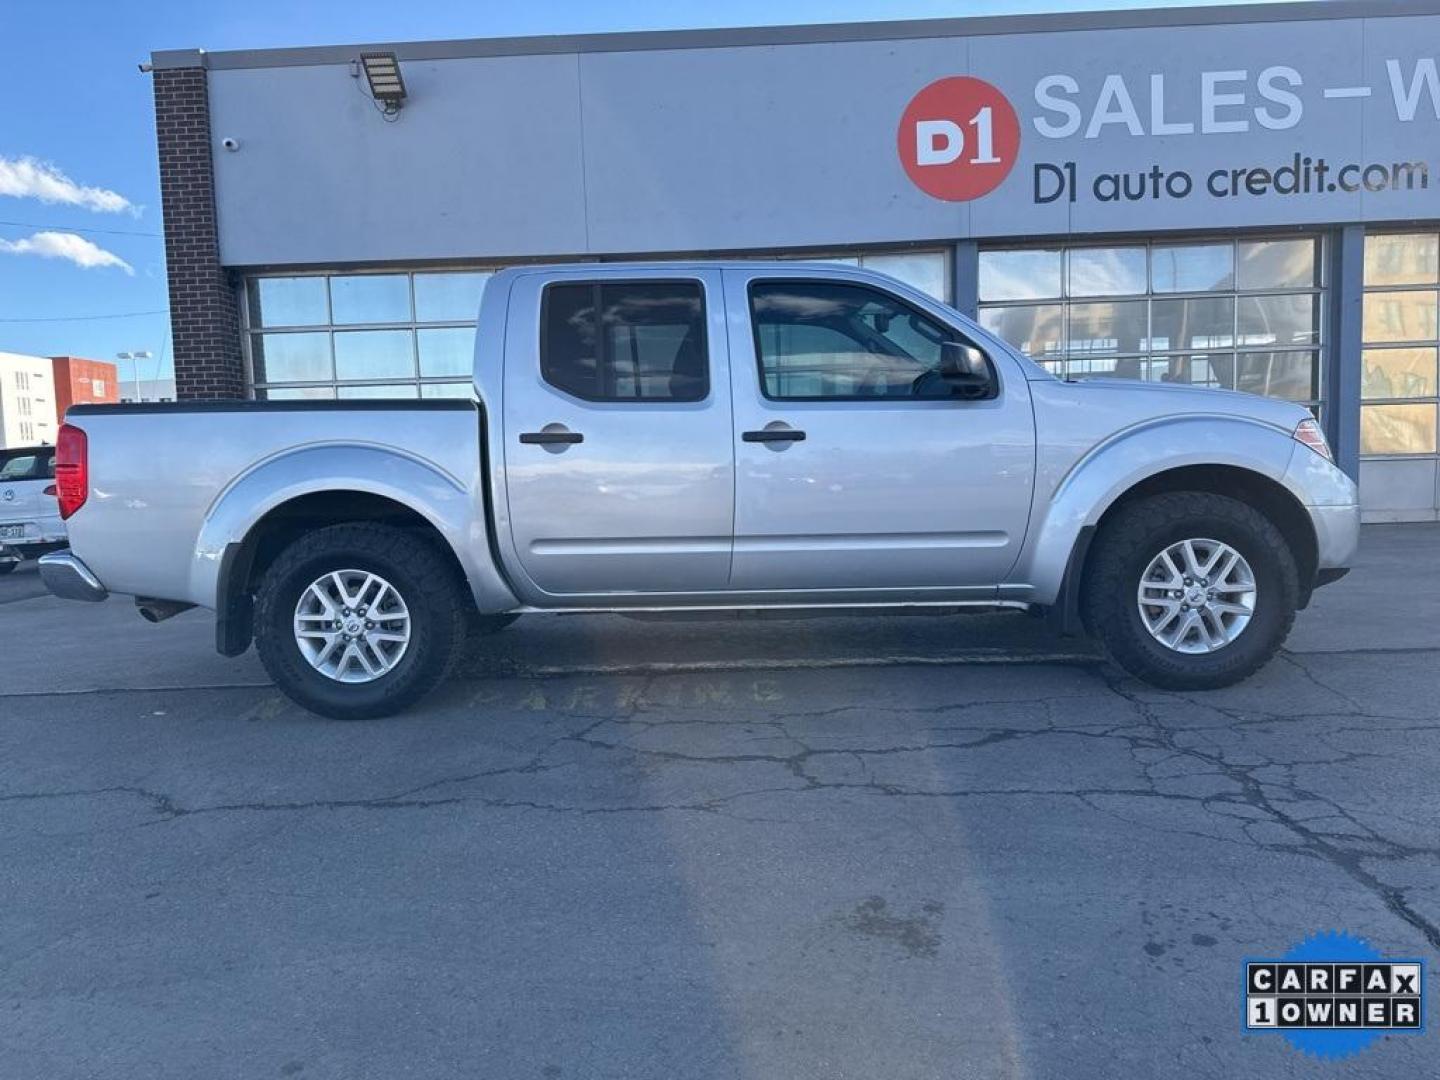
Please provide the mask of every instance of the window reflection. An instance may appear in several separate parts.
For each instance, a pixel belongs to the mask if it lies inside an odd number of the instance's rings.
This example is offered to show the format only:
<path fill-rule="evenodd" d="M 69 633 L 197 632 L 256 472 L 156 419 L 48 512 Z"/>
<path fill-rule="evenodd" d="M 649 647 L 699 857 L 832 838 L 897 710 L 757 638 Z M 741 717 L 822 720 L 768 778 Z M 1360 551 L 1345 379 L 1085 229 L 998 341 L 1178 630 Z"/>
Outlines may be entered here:
<path fill-rule="evenodd" d="M 988 331 L 1032 356 L 1038 358 L 1063 354 L 1063 307 L 1058 304 L 1043 305 L 1026 305 L 983 308 L 980 313 L 980 323 Z"/>
<path fill-rule="evenodd" d="M 1105 378 L 1142 379 L 1146 377 L 1147 360 L 1143 357 L 1093 356 L 1080 356 L 1071 358 L 1066 365 L 1066 376 L 1072 378 L 1087 378 L 1098 377 Z"/>
<path fill-rule="evenodd" d="M 1147 335 L 1147 303 L 1143 301 L 1080 303 L 1070 305 L 1067 350 L 1070 356 L 1104 353 L 1132 353 L 1142 351 Z"/>
<path fill-rule="evenodd" d="M 1361 453 L 1369 455 L 1424 454 L 1436 453 L 1436 405 L 1432 403 L 1410 404 L 1368 404 L 1361 407 Z"/>
<path fill-rule="evenodd" d="M 260 334 L 254 336 L 252 344 L 252 361 L 257 382 L 294 382 L 330 380 L 334 375 L 330 357 L 329 334 L 324 332 L 302 332 L 304 333 Z"/>
<path fill-rule="evenodd" d="M 1370 234 L 1365 239 L 1363 337 L 1365 346 L 1361 358 L 1361 452 L 1368 455 L 1434 454 L 1436 450 L 1437 393 L 1440 389 L 1437 358 L 1440 354 L 1440 291 L 1434 287 L 1440 278 L 1440 233 Z"/>
<path fill-rule="evenodd" d="M 1417 348 L 1367 349 L 1362 352 L 1362 397 L 1370 399 L 1434 397 L 1437 393 L 1437 348 Z"/>
<path fill-rule="evenodd" d="M 1154 292 L 1198 292 L 1234 289 L 1234 251 L 1231 243 L 1218 244 L 1159 245 L 1152 249 L 1151 271 Z"/>
<path fill-rule="evenodd" d="M 1319 297 L 1312 294 L 1291 294 L 1240 298 L 1238 302 L 1238 321 L 1239 341 L 1240 345 L 1301 345 L 1317 343 L 1319 339 Z"/>
<path fill-rule="evenodd" d="M 295 326 L 309 326 L 324 325 L 329 321 L 328 314 L 326 282 L 323 277 L 282 277 L 253 279 L 248 282 L 248 304 L 250 324 L 255 327 Z"/>
<path fill-rule="evenodd" d="M 1147 291 L 1146 252 L 1145 247 L 1118 247 L 1114 248 L 1079 248 L 1068 251 L 1068 296 L 1098 296 L 1143 294 Z"/>
<path fill-rule="evenodd" d="M 1318 388 L 1315 384 L 1317 368 L 1312 352 L 1277 351 L 1241 354 L 1237 357 L 1235 389 L 1265 396 L 1282 398 L 1299 402 L 1305 402 L 1318 397 Z"/>
<path fill-rule="evenodd" d="M 258 389 L 256 393 L 257 400 L 333 400 L 335 395 L 334 388 L 329 386 L 309 387 L 271 387 Z"/>
<path fill-rule="evenodd" d="M 420 373 L 422 377 L 467 375 L 472 371 L 475 331 L 470 327 L 450 328 L 422 328 L 417 331 L 417 339 Z"/>
<path fill-rule="evenodd" d="M 1237 263 L 1236 286 L 1241 290 L 1292 288 L 1311 288 L 1319 285 L 1317 250 L 1318 242 L 1312 238 L 1277 240 L 1241 241 L 1237 243 Z"/>
<path fill-rule="evenodd" d="M 919 252 L 896 254 L 866 254 L 860 260 L 860 265 L 864 268 L 887 274 L 943 302 L 949 300 L 948 274 L 947 269 L 948 261 L 945 255 L 940 253 Z"/>
<path fill-rule="evenodd" d="M 367 380 L 415 376 L 415 366 L 410 330 L 382 330 L 378 331 L 338 331 L 334 336 L 336 378 L 340 380 Z"/>
<path fill-rule="evenodd" d="M 415 318 L 420 322 L 473 322 L 477 319 L 481 295 L 486 283 L 492 275 L 487 272 L 416 273 L 414 280 Z"/>
<path fill-rule="evenodd" d="M 1321 320 L 1319 239 L 1312 237 L 1164 242 L 1055 250 L 1020 249 L 987 251 L 980 254 L 980 318 L 982 325 L 1066 376 L 1112 376 L 1242 390 L 1311 403 L 1318 399 Z M 1049 304 L 1014 303 L 1059 287 L 1062 294 Z M 1063 280 L 1057 280 L 1056 265 L 1068 268 Z"/>
<path fill-rule="evenodd" d="M 397 383 L 386 385 L 339 386 L 336 391 L 339 399 L 412 399 L 417 397 L 417 387 L 412 383 Z"/>
<path fill-rule="evenodd" d="M 334 324 L 342 325 L 407 322 L 411 320 L 409 277 L 403 274 L 383 275 L 376 274 L 331 277 L 330 281 L 331 311 Z"/>
<path fill-rule="evenodd" d="M 979 254 L 979 297 L 982 302 L 1058 298 L 1062 295 L 1062 253 L 1060 249 L 985 250 Z"/>
<path fill-rule="evenodd" d="M 427 383 L 421 384 L 421 397 L 426 398 L 450 398 L 469 399 L 475 397 L 475 389 L 469 381 L 463 382 Z"/>
<path fill-rule="evenodd" d="M 1153 302 L 1152 313 L 1153 328 L 1149 346 L 1152 351 L 1207 349 L 1232 346 L 1234 342 L 1235 300 L 1229 296 L 1185 299 L 1158 299 Z"/>
<path fill-rule="evenodd" d="M 1365 238 L 1364 279 L 1367 286 L 1388 285 L 1433 284 L 1440 280 L 1440 234 L 1434 233 L 1416 234 L 1371 234 Z"/>
<path fill-rule="evenodd" d="M 1363 318 L 1363 338 L 1368 343 L 1430 340 L 1437 337 L 1437 292 L 1429 290 L 1368 292 L 1364 297 Z"/>

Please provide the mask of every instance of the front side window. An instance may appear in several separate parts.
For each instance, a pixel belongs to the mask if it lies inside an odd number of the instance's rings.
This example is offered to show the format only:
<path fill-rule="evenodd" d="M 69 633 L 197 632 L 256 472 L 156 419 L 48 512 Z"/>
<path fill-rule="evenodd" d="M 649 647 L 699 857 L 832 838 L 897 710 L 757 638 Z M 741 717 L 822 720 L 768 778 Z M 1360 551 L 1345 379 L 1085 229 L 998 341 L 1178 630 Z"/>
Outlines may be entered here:
<path fill-rule="evenodd" d="M 770 281 L 751 284 L 750 303 L 764 395 L 773 399 L 890 398 L 941 399 L 965 396 L 941 375 L 942 345 L 954 337 L 950 330 L 889 295 L 866 286 L 808 281 Z"/>
<path fill-rule="evenodd" d="M 576 397 L 592 401 L 653 401 L 690 402 L 703 400 L 708 395 L 708 364 L 703 294 L 699 282 L 638 281 L 632 282 L 551 284 L 543 291 L 541 319 L 541 370 L 545 382 Z"/>

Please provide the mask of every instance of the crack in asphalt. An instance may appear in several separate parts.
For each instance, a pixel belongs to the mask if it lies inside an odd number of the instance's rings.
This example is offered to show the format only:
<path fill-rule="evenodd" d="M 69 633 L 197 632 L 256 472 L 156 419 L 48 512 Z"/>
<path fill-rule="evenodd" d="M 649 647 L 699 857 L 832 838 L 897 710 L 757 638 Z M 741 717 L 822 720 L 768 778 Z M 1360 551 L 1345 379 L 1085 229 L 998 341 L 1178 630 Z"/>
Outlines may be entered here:
<path fill-rule="evenodd" d="M 1344 732 L 1373 731 L 1377 722 L 1397 725 L 1385 730 L 1436 732 L 1440 723 L 1375 711 L 1314 671 L 1299 654 L 1284 653 L 1281 662 L 1312 687 L 1344 707 L 1298 714 L 1237 707 L 1211 697 L 1147 691 L 1115 672 L 1084 667 L 1085 691 L 932 705 L 849 705 L 765 714 L 765 718 L 703 719 L 666 717 L 678 704 L 649 698 L 658 681 L 678 673 L 651 672 L 619 707 L 588 712 L 554 710 L 581 726 L 552 736 L 517 764 L 453 773 L 380 797 L 185 805 L 173 794 L 134 784 L 0 794 L 0 805 L 54 799 L 124 796 L 141 799 L 154 817 L 145 827 L 203 815 L 361 810 L 425 810 L 463 805 L 581 815 L 676 812 L 730 814 L 733 804 L 766 796 L 842 790 L 884 797 L 939 799 L 1063 798 L 1147 829 L 1180 833 L 1267 852 L 1312 858 L 1329 865 L 1379 901 L 1385 909 L 1440 950 L 1440 924 L 1420 911 L 1406 889 L 1383 879 L 1374 865 L 1440 857 L 1440 847 L 1419 846 L 1385 835 L 1343 804 L 1302 784 L 1297 770 L 1312 766 L 1339 766 L 1387 756 L 1370 751 L 1337 750 L 1327 740 Z M 1060 738 L 1117 742 L 1127 752 L 1144 782 L 1120 785 L 999 785 L 936 789 L 876 775 L 871 765 L 888 758 L 944 752 L 971 753 L 1004 744 Z M 663 766 L 774 766 L 780 780 L 696 799 L 595 805 L 465 790 L 501 777 L 535 777 L 588 764 L 563 755 L 576 749 Z M 884 746 L 818 746 L 797 734 L 796 728 L 851 715 L 872 716 L 886 713 L 933 718 L 937 723 L 920 731 L 936 735 Z M 743 727 L 758 740 L 781 745 L 762 750 L 713 752 L 636 745 L 624 735 L 686 726 Z M 1112 800 L 1155 800 L 1195 806 L 1229 825 L 1230 837 L 1130 819 L 1105 805 Z M 1296 748 L 1305 756 L 1282 762 L 1246 744 L 1221 746 L 1213 735 L 1316 722 L 1332 726 Z M 1077 697 L 1123 703 L 1128 715 L 1122 722 L 1066 723 Z M 1221 721 L 1210 727 L 1167 724 L 1164 712 L 1177 705 L 1213 712 Z M 1001 709 L 1029 710 L 1029 726 L 987 722 L 989 712 Z M 852 780 L 824 775 L 825 762 L 843 759 L 853 761 L 862 776 Z M 1186 792 L 1163 787 L 1198 778 L 1221 790 Z M 1253 834 L 1260 824 L 1278 828 L 1287 839 L 1262 839 Z M 976 727 L 960 723 L 968 714 L 982 717 Z"/>
<path fill-rule="evenodd" d="M 473 670 L 450 676 L 453 683 L 483 683 L 498 679 L 553 680 L 587 676 L 641 676 L 736 673 L 751 671 L 789 671 L 911 667 L 1032 666 L 1059 666 L 1084 669 L 1102 667 L 1108 662 L 1102 655 L 1090 651 L 1030 653 L 997 649 L 956 654 L 821 658 L 751 658 L 711 661 L 687 661 L 599 665 L 574 664 L 531 666 L 505 663 L 488 670 Z M 275 689 L 269 681 L 235 682 L 8 691 L 0 691 L 0 700 L 62 697 Z M 1277 657 L 1293 661 L 1301 658 L 1382 655 L 1404 656 L 1440 654 L 1440 647 L 1419 646 L 1394 648 L 1356 648 L 1297 651 L 1281 649 Z"/>

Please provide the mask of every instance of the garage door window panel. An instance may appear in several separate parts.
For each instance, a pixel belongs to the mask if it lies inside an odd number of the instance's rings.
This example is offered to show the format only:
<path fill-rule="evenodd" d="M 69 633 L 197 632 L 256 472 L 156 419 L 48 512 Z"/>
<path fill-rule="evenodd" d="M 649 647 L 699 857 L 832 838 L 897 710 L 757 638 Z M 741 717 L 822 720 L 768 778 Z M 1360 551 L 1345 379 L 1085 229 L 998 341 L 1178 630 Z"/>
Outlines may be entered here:
<path fill-rule="evenodd" d="M 1432 232 L 1372 233 L 1365 240 L 1364 347 L 1361 356 L 1361 453 L 1371 457 L 1431 457 L 1438 452 L 1436 431 L 1440 389 L 1440 288 L 1440 233 Z"/>
<path fill-rule="evenodd" d="M 1295 401 L 1299 386 L 1312 386 L 1311 407 L 1318 402 L 1324 295 L 1317 237 L 1164 241 L 1100 247 L 1013 249 L 980 252 L 980 324 L 1067 377 L 1112 376 L 1213 387 L 1260 389 Z M 1036 304 L 1017 275 L 1049 264 L 1060 257 L 1066 270 L 1059 281 L 1045 277 L 1037 292 L 1060 290 Z"/>

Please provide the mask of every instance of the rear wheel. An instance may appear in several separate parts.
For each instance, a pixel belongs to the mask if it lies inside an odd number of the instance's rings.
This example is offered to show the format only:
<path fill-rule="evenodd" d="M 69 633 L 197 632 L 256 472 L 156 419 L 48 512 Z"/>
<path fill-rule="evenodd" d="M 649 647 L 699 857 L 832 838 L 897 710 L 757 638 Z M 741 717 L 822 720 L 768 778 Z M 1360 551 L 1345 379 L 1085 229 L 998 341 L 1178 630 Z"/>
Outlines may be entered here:
<path fill-rule="evenodd" d="M 392 714 L 412 705 L 446 676 L 464 639 L 469 598 L 453 569 L 433 543 L 408 531 L 373 523 L 330 526 L 302 536 L 283 551 L 267 571 L 256 596 L 256 647 L 268 673 L 285 694 L 312 712 L 338 719 L 362 719 Z"/>
<path fill-rule="evenodd" d="M 1207 689 L 1231 685 L 1253 674 L 1279 650 L 1292 625 L 1299 595 L 1297 566 L 1284 537 L 1271 521 L 1252 507 L 1226 496 L 1198 492 L 1157 495 L 1121 508 L 1098 535 L 1088 565 L 1082 597 L 1086 622 L 1121 668 L 1147 682 L 1166 689 Z"/>

